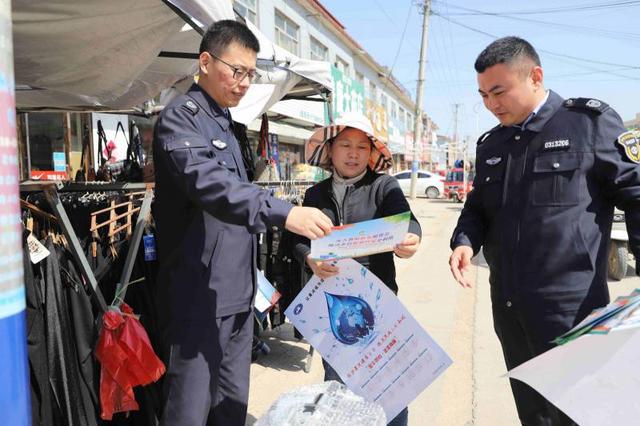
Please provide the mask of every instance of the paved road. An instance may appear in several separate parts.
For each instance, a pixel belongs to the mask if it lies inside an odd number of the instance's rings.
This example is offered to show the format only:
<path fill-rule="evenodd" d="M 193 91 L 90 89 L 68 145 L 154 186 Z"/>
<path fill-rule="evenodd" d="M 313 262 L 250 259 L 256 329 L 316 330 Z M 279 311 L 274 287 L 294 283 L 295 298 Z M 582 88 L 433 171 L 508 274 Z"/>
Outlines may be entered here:
<path fill-rule="evenodd" d="M 447 263 L 449 254 L 448 241 L 462 205 L 440 200 L 419 199 L 412 203 L 413 210 L 422 224 L 424 236 L 420 250 L 411 260 L 396 260 L 401 300 L 420 323 L 447 352 L 454 361 L 453 365 L 409 406 L 410 426 L 433 425 L 448 425 L 509 426 L 519 424 L 507 379 L 503 377 L 506 372 L 499 344 L 493 331 L 488 283 L 488 269 L 481 258 L 471 270 L 476 284 L 473 289 L 462 289 L 451 279 Z M 252 365 L 248 425 L 253 425 L 280 394 L 300 386 L 321 381 L 323 372 L 317 353 L 312 356 L 310 373 L 305 373 L 304 368 L 308 360 L 308 344 L 294 339 L 292 327 L 286 325 L 263 334 L 263 338 L 271 348 L 271 353 Z M 628 293 L 639 283 L 631 267 L 628 277 L 620 282 L 609 284 L 613 297 Z"/>

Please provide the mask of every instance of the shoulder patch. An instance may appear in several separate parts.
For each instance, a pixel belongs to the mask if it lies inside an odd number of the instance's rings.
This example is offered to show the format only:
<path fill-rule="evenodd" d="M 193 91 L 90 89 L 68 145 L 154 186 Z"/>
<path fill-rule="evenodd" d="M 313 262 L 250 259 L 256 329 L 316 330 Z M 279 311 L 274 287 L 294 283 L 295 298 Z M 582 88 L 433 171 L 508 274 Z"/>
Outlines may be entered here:
<path fill-rule="evenodd" d="M 590 110 L 601 114 L 609 108 L 608 104 L 596 99 L 588 98 L 570 98 L 564 101 L 563 105 L 568 108 Z"/>
<path fill-rule="evenodd" d="M 617 142 L 624 148 L 624 152 L 627 158 L 632 161 L 636 163 L 640 163 L 640 131 L 631 130 L 623 133 L 617 138 Z"/>
<path fill-rule="evenodd" d="M 196 115 L 199 110 L 199 108 L 198 106 L 195 102 L 191 100 L 186 100 L 181 106 L 191 112 L 192 115 Z"/>

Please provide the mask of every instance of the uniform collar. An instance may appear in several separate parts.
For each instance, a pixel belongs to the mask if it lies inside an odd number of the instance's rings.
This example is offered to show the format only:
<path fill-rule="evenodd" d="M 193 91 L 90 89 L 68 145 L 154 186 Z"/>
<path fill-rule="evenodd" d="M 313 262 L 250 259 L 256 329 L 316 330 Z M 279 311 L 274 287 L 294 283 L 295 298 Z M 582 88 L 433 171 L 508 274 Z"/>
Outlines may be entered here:
<path fill-rule="evenodd" d="M 537 112 L 529 120 L 525 122 L 523 127 L 526 126 L 526 130 L 537 132 L 541 131 L 546 123 L 555 113 L 563 103 L 564 99 L 550 89 L 549 89 L 546 101 L 540 106 Z"/>
<path fill-rule="evenodd" d="M 525 130 L 527 126 L 533 119 L 537 114 L 548 99 L 549 95 L 549 91 L 545 91 L 545 95 L 544 97 L 534 109 L 525 119 L 522 123 L 518 124 L 511 125 L 510 127 L 513 127 L 523 131 L 524 130 Z"/>
<path fill-rule="evenodd" d="M 226 131 L 231 126 L 231 115 L 228 109 L 220 107 L 212 97 L 204 91 L 202 87 L 194 83 L 186 93 L 190 97 L 209 115 Z"/>

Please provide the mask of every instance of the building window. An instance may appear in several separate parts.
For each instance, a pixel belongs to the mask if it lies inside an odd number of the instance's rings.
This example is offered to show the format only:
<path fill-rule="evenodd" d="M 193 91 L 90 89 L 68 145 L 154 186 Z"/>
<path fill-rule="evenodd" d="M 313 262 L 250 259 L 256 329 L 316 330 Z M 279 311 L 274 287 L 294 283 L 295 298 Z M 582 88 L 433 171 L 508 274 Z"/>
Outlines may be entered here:
<path fill-rule="evenodd" d="M 277 10 L 275 13 L 275 38 L 276 44 L 294 54 L 298 55 L 299 37 L 299 26 L 294 23 L 293 21 L 286 17 Z"/>
<path fill-rule="evenodd" d="M 395 102 L 391 101 L 390 106 L 390 114 L 392 119 L 397 119 L 397 105 Z"/>
<path fill-rule="evenodd" d="M 370 80 L 369 83 L 369 93 L 368 95 L 369 99 L 374 100 L 372 101 L 377 101 L 377 89 L 375 84 Z"/>
<path fill-rule="evenodd" d="M 406 116 L 406 124 L 408 129 L 412 130 L 414 129 L 413 116 L 411 113 L 407 113 Z"/>
<path fill-rule="evenodd" d="M 357 71 L 355 73 L 355 77 L 357 81 L 364 85 L 364 75 L 361 73 Z"/>
<path fill-rule="evenodd" d="M 247 20 L 257 26 L 257 0 L 233 0 L 233 7 L 235 11 L 236 11 Z"/>
<path fill-rule="evenodd" d="M 400 107 L 399 108 L 399 116 L 398 118 L 400 122 L 406 125 L 406 119 L 405 115 L 406 113 L 404 108 Z"/>
<path fill-rule="evenodd" d="M 313 60 L 328 61 L 328 48 L 313 37 L 310 37 L 310 58 Z"/>
<path fill-rule="evenodd" d="M 348 62 L 347 62 L 338 56 L 336 54 L 336 59 L 335 66 L 346 75 L 349 75 L 349 66 Z"/>
<path fill-rule="evenodd" d="M 386 94 L 382 93 L 380 95 L 380 103 L 382 107 L 385 111 L 388 109 L 388 98 Z"/>

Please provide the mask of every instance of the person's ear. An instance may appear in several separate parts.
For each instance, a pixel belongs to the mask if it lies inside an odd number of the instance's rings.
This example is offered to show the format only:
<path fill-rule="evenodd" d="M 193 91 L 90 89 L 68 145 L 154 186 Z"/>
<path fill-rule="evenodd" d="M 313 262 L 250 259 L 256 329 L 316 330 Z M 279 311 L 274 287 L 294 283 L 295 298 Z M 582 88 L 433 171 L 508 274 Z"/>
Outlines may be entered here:
<path fill-rule="evenodd" d="M 199 54 L 199 68 L 201 73 L 205 75 L 209 74 L 208 66 L 213 60 L 212 56 L 207 52 L 206 51 Z"/>
<path fill-rule="evenodd" d="M 531 71 L 530 75 L 533 84 L 536 89 L 539 89 L 543 87 L 543 70 L 541 66 L 534 66 Z"/>

